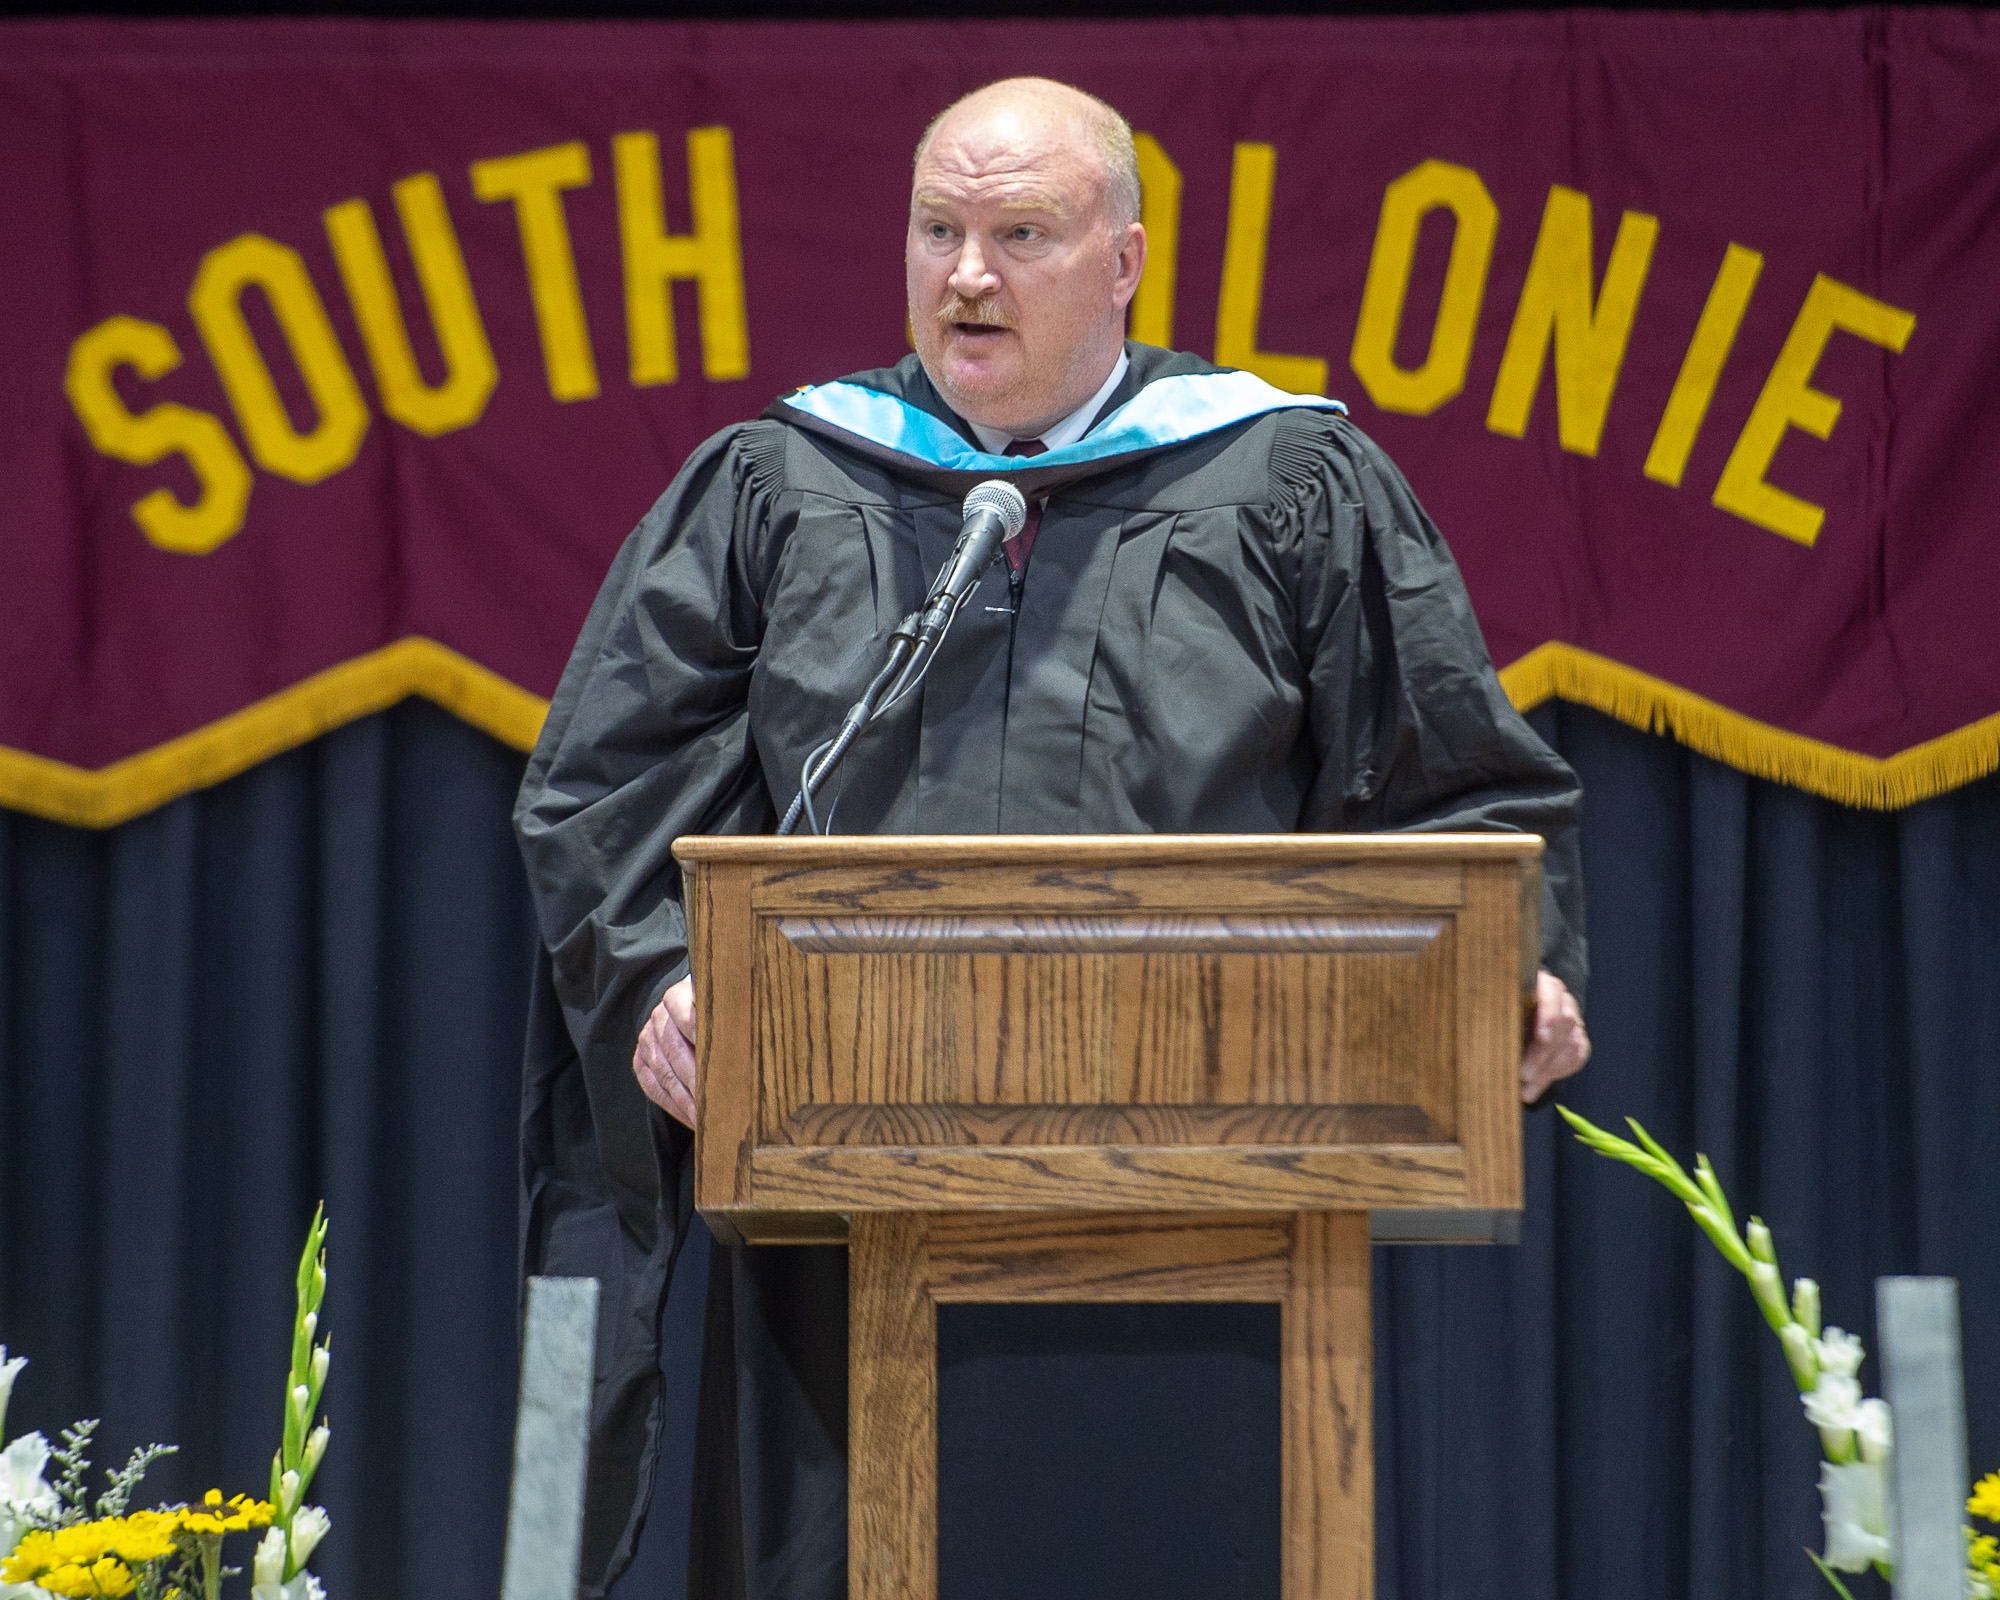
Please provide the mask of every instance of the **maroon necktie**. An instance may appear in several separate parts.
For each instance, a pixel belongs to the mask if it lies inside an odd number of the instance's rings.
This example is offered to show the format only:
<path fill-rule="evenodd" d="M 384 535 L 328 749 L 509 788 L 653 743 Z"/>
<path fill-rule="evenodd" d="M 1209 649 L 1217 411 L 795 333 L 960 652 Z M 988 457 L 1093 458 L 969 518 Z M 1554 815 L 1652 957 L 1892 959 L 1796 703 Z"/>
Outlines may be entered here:
<path fill-rule="evenodd" d="M 1030 500 L 1021 532 L 1007 540 L 1003 546 L 1013 573 L 1019 574 L 1027 563 L 1037 534 L 1042 512 L 1042 501 Z M 1013 440 L 1003 454 L 1011 457 L 1031 457 L 1045 452 L 1047 448 L 1039 439 Z"/>

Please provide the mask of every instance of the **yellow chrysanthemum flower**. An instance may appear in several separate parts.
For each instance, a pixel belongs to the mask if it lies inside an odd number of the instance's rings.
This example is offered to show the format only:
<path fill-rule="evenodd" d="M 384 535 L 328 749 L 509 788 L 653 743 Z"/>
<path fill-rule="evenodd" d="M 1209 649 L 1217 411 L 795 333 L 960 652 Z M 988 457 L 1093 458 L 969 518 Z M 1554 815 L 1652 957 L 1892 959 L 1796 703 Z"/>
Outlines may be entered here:
<path fill-rule="evenodd" d="M 107 1519 L 57 1530 L 35 1530 L 24 1536 L 4 1563 L 0 1563 L 0 1582 L 31 1583 L 67 1594 L 52 1581 L 52 1574 L 72 1574 L 71 1581 L 85 1581 L 88 1574 L 104 1562 L 141 1564 L 172 1551 L 171 1535 L 151 1526 L 151 1514 L 141 1514 L 139 1519 Z"/>
<path fill-rule="evenodd" d="M 2000 1522 L 2000 1472 L 1994 1472 L 1981 1479 L 1974 1489 L 1967 1503 L 1967 1509 L 1972 1515 L 1991 1521 Z"/>
<path fill-rule="evenodd" d="M 196 1534 L 219 1534 L 268 1527 L 274 1519 L 274 1509 L 269 1503 L 253 1500 L 243 1495 L 234 1496 L 225 1504 L 218 1489 L 211 1489 L 205 1495 L 201 1505 L 187 1508 L 178 1514 L 178 1525 Z"/>
<path fill-rule="evenodd" d="M 23 1537 L 10 1556 L 0 1563 L 0 1583 L 37 1585 L 55 1594 L 95 1597 L 100 1593 L 112 1600 L 131 1591 L 131 1568 L 172 1555 L 177 1534 L 216 1535 L 270 1526 L 274 1513 L 271 1505 L 239 1495 L 224 1503 L 219 1490 L 210 1490 L 201 1505 L 162 1512 L 142 1511 L 53 1530 L 34 1530 Z"/>
<path fill-rule="evenodd" d="M 116 1559 L 106 1556 L 88 1565 L 66 1565 L 40 1575 L 34 1580 L 40 1588 L 52 1594 L 84 1600 L 115 1600 L 132 1592 L 136 1584 L 131 1570 Z"/>

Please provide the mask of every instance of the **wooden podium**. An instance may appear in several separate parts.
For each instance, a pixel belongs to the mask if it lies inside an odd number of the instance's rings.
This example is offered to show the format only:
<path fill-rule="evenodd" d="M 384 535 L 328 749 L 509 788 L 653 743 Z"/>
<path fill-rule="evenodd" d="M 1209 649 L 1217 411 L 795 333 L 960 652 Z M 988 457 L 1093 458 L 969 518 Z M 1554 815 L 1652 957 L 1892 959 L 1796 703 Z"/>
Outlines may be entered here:
<path fill-rule="evenodd" d="M 700 1023 L 696 1203 L 719 1239 L 757 1243 L 848 1242 L 850 1253 L 850 1600 L 936 1600 L 936 1304 L 941 1301 L 1274 1301 L 1281 1304 L 1284 1600 L 1373 1600 L 1369 1243 L 1373 1239 L 1513 1241 L 1521 1203 L 1519 1059 L 1538 958 L 1540 838 L 1517 835 L 701 838 L 680 840 Z"/>

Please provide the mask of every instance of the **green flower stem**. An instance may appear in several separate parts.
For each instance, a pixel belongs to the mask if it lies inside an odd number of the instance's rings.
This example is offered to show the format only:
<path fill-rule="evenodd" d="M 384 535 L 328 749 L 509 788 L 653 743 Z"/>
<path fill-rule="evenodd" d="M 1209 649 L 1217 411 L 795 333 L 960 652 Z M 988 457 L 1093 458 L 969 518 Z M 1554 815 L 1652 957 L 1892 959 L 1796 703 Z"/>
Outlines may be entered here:
<path fill-rule="evenodd" d="M 1634 1119 L 1626 1119 L 1639 1143 L 1634 1143 L 1598 1127 L 1563 1105 L 1557 1109 L 1587 1147 L 1653 1177 L 1684 1203 L 1697 1225 L 1707 1234 L 1724 1258 L 1746 1278 L 1760 1311 L 1784 1346 L 1788 1367 L 1801 1393 L 1810 1392 L 1817 1383 L 1818 1363 L 1809 1339 L 1803 1342 L 1786 1330 L 1799 1325 L 1786 1298 L 1769 1230 L 1758 1217 L 1750 1218 L 1747 1240 L 1739 1231 L 1727 1199 L 1707 1157 L 1698 1154 L 1694 1178 Z M 1818 1310 L 1816 1290 L 1808 1297 L 1816 1319 Z"/>
<path fill-rule="evenodd" d="M 297 1305 L 290 1366 L 286 1386 L 281 1446 L 272 1463 L 270 1499 L 277 1512 L 274 1525 L 284 1530 L 287 1553 L 283 1579 L 289 1582 L 300 1570 L 291 1553 L 292 1525 L 324 1453 L 324 1437 L 313 1447 L 313 1421 L 318 1410 L 330 1361 L 330 1335 L 315 1344 L 326 1285 L 325 1250 L 327 1227 L 323 1205 L 315 1211 L 299 1264 L 296 1283 Z M 292 1486 L 289 1496 L 286 1492 L 288 1477 Z"/>
<path fill-rule="evenodd" d="M 200 1534 L 198 1538 L 204 1600 L 220 1600 L 221 1584 L 221 1549 L 223 1540 L 221 1534 Z"/>
<path fill-rule="evenodd" d="M 1806 1552 L 1825 1579 L 1844 1600 L 1853 1600 L 1852 1594 L 1837 1574 L 1822 1558 L 1819 1554 L 1807 1547 Z"/>

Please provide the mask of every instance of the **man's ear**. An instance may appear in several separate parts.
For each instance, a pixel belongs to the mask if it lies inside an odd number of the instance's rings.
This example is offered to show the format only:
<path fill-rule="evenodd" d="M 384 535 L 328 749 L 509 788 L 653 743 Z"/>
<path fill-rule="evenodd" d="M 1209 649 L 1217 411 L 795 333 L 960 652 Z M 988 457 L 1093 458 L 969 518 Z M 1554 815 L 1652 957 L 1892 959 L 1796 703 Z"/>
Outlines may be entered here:
<path fill-rule="evenodd" d="M 1144 226 L 1134 221 L 1124 229 L 1117 256 L 1118 270 L 1114 281 L 1113 300 L 1116 308 L 1123 312 L 1134 295 L 1143 275 L 1147 247 Z"/>

